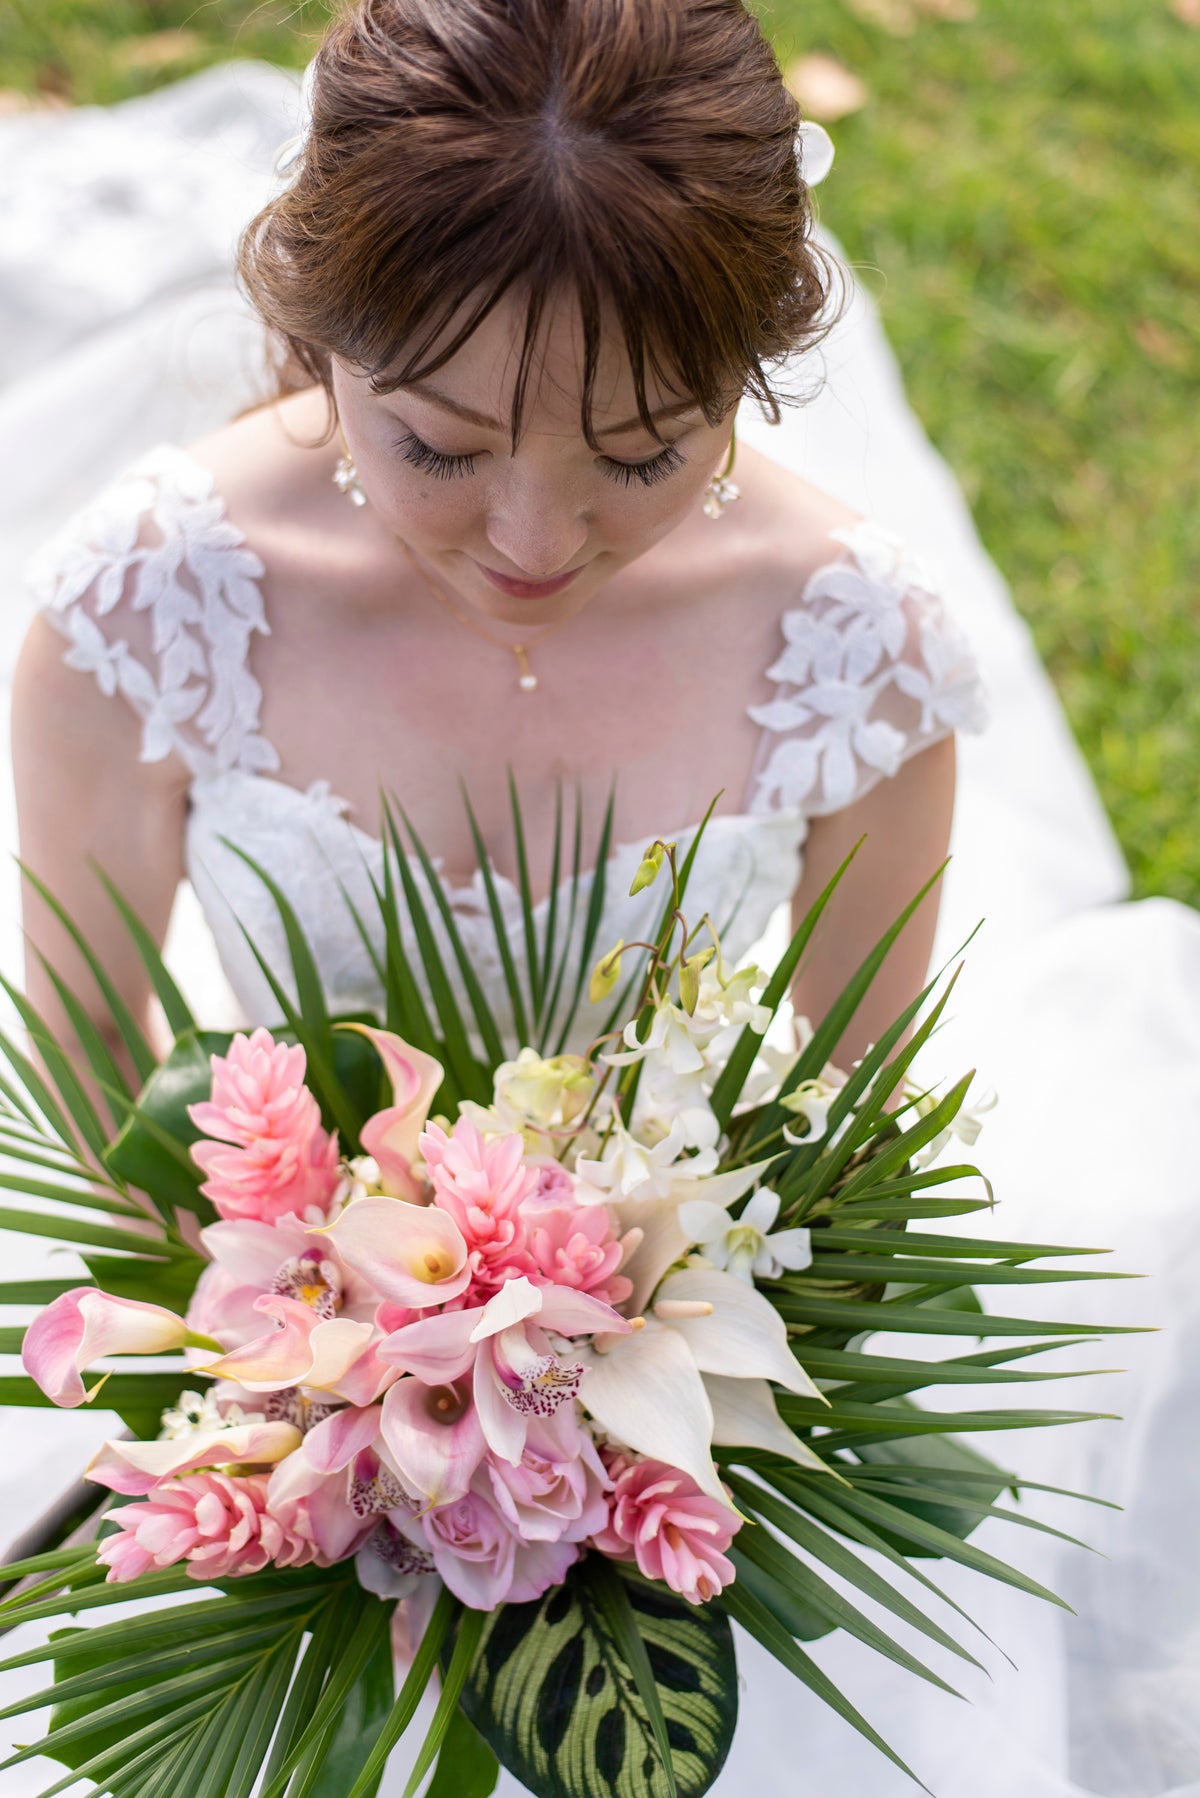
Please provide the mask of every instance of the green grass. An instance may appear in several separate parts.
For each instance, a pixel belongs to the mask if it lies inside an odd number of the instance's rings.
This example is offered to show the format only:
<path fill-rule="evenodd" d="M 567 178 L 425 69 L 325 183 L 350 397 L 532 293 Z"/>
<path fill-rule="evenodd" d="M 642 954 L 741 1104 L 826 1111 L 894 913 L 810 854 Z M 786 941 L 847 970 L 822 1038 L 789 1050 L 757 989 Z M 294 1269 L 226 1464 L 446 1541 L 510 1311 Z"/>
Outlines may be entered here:
<path fill-rule="evenodd" d="M 987 544 L 1011 582 L 1093 769 L 1142 893 L 1163 892 L 1199 904 L 1200 613 L 1200 227 L 1200 36 L 1157 0 L 978 0 L 977 17 L 960 23 L 925 16 L 920 0 L 774 0 L 766 12 L 784 60 L 811 49 L 832 53 L 868 83 L 867 107 L 833 126 L 839 161 L 821 197 L 825 214 L 880 304 L 916 407 L 965 487 Z M 303 65 L 326 13 L 321 1 L 17 0 L 8 24 L 0 39 L 0 87 L 47 90 L 73 100 L 110 102 L 234 54 Z M 909 13 L 915 28 L 898 36 L 871 19 Z M 162 59 L 139 62 L 138 40 L 148 37 Z"/>

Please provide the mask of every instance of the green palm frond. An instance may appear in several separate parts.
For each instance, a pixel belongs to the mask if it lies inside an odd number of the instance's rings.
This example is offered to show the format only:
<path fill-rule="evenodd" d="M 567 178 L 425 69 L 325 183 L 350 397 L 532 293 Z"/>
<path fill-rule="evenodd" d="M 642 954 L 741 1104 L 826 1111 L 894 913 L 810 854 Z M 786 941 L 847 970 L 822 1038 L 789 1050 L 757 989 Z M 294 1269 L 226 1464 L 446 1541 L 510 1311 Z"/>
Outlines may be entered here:
<path fill-rule="evenodd" d="M 49 1738 L 6 1764 L 48 1752 L 69 1769 L 54 1792 L 83 1777 L 118 1798 L 370 1798 L 439 1661 L 443 1693 L 411 1783 L 435 1769 L 430 1793 L 487 1798 L 500 1756 L 544 1798 L 700 1798 L 720 1767 L 737 1707 L 727 1618 L 734 1618 L 899 1767 L 903 1764 L 800 1645 L 838 1628 L 938 1688 L 954 1687 L 891 1634 L 891 1618 L 958 1661 L 980 1665 L 961 1637 L 977 1626 L 926 1570 L 941 1558 L 1055 1604 L 1055 1594 L 970 1539 L 983 1519 L 1062 1536 L 1025 1507 L 1036 1486 L 984 1457 L 978 1439 L 1108 1416 L 1027 1404 L 1033 1387 L 1080 1371 L 1039 1358 L 1091 1345 L 1110 1325 L 1022 1317 L 1017 1288 L 1058 1282 L 1077 1292 L 1110 1273 L 1079 1262 L 1101 1250 L 999 1239 L 973 1214 L 991 1211 L 991 1192 L 973 1164 L 916 1165 L 960 1113 L 970 1078 L 917 1102 L 907 1082 L 950 1003 L 954 974 L 936 976 L 849 1074 L 820 1137 L 785 1139 L 796 1120 L 781 1101 L 823 1069 L 933 877 L 866 957 L 766 1103 L 741 1100 L 764 1038 L 745 1027 L 712 1093 L 728 1167 L 765 1159 L 784 1222 L 811 1228 L 812 1264 L 765 1287 L 797 1358 L 827 1402 L 776 1393 L 779 1415 L 829 1471 L 813 1472 L 759 1449 L 718 1449 L 718 1465 L 747 1521 L 731 1551 L 739 1576 L 715 1604 L 696 1609 L 592 1556 L 554 1594 L 483 1618 L 443 1593 L 400 1695 L 394 1694 L 387 1637 L 390 1609 L 361 1590 L 350 1568 L 298 1569 L 222 1583 L 204 1598 L 181 1569 L 109 1586 L 91 1544 L 60 1548 L 58 1534 L 7 1570 L 0 1625 L 71 1618 L 76 1627 L 0 1666 L 0 1671 L 52 1661 L 55 1682 L 3 1715 L 54 1703 Z M 106 884 L 176 1039 L 162 1066 L 71 918 L 27 871 L 89 967 L 112 1020 L 103 1031 L 53 968 L 46 970 L 75 1043 L 68 1048 L 16 989 L 7 989 L 30 1046 L 0 1032 L 0 1192 L 0 1227 L 69 1245 L 102 1289 L 184 1310 L 202 1267 L 191 1233 L 214 1216 L 192 1156 L 188 1107 L 204 1096 L 229 1034 L 201 1031 L 137 914 Z M 615 798 L 611 793 L 591 846 L 580 795 L 555 797 L 548 898 L 536 897 L 521 799 L 509 778 L 519 943 L 509 943 L 507 915 L 478 819 L 463 795 L 498 953 L 506 1018 L 496 1015 L 431 857 L 402 806 L 383 800 L 383 864 L 365 913 L 342 893 L 379 984 L 383 1021 L 446 1069 L 437 1108 L 491 1099 L 491 1069 L 525 1046 L 556 1054 L 579 1035 L 610 888 Z M 335 1015 L 295 908 L 265 869 L 230 843 L 272 898 L 287 959 L 276 967 L 244 931 L 284 1022 L 275 1034 L 304 1044 L 311 1087 L 347 1153 L 386 1095 L 375 1051 Z M 193 1374 L 179 1357 L 111 1374 L 96 1401 L 146 1438 Z M 31 1311 L 81 1282 L 77 1277 L 0 1283 L 0 1355 L 16 1355 Z M 635 952 L 616 998 L 587 1018 L 593 1042 L 633 1020 L 649 1026 L 648 951 Z M 850 856 L 803 919 L 767 986 L 763 1002 L 776 1013 L 835 898 Z M 664 952 L 677 928 L 707 817 L 672 873 L 652 938 Z M 0 1405 L 49 1403 L 23 1373 L 0 1371 Z M 54 1526 L 63 1534 L 112 1500 L 85 1492 Z M 99 1623 L 93 1614 L 135 1596 L 172 1604 Z M 638 1093 L 639 1062 L 615 1083 L 627 1118 Z M 671 1685 L 681 1655 L 699 1680 L 690 1697 Z M 120 1043 L 141 1090 L 125 1079 L 112 1043 Z M 946 1607 L 947 1627 L 928 1614 L 931 1598 Z"/>

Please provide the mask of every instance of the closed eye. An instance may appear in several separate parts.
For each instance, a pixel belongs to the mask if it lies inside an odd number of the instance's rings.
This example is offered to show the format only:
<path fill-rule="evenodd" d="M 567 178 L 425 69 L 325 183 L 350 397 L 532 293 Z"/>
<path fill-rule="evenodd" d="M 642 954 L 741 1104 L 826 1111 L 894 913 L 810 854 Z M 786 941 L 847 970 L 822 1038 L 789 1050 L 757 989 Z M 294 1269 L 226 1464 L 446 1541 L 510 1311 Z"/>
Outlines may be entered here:
<path fill-rule="evenodd" d="M 478 454 L 460 455 L 447 454 L 438 451 L 411 432 L 407 433 L 399 439 L 396 446 L 407 461 L 415 467 L 437 479 L 446 480 L 471 474 L 478 459 Z"/>
<path fill-rule="evenodd" d="M 669 445 L 648 461 L 629 463 L 621 462 L 608 457 L 601 458 L 605 473 L 626 488 L 638 483 L 648 488 L 677 473 L 686 463 L 686 457 L 673 445 Z"/>

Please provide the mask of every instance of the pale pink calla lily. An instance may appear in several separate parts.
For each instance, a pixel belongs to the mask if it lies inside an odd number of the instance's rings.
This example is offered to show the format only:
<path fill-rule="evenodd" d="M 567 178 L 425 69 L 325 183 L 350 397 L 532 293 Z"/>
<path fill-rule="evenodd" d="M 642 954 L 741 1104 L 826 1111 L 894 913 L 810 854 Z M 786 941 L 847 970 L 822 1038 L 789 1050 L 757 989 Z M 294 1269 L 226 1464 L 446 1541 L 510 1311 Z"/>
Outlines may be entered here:
<path fill-rule="evenodd" d="M 430 1505 L 446 1505 L 464 1496 L 485 1452 L 484 1436 L 467 1383 L 430 1385 L 412 1377 L 401 1379 L 389 1389 L 383 1401 L 381 1432 L 386 1451 L 404 1483 Z"/>
<path fill-rule="evenodd" d="M 187 1322 L 162 1306 L 113 1296 L 91 1287 L 78 1287 L 58 1296 L 35 1318 L 26 1331 L 22 1348 L 22 1362 L 27 1373 L 58 1407 L 75 1408 L 89 1399 L 80 1377 L 82 1370 L 101 1358 L 117 1354 L 155 1355 L 182 1347 L 188 1336 Z"/>
<path fill-rule="evenodd" d="M 414 1206 L 389 1196 L 368 1194 L 349 1203 L 330 1226 L 312 1233 L 332 1240 L 342 1261 L 370 1280 L 382 1298 L 416 1310 L 442 1305 L 462 1294 L 471 1279 L 466 1242 L 451 1216 L 434 1206 Z"/>
<path fill-rule="evenodd" d="M 418 1142 L 434 1098 L 444 1078 L 444 1070 L 436 1059 L 408 1045 L 397 1034 L 360 1024 L 345 1024 L 370 1040 L 380 1057 L 393 1089 L 393 1105 L 376 1114 L 364 1126 L 360 1134 L 363 1151 L 375 1159 L 385 1193 L 411 1202 L 424 1203 L 425 1193 L 412 1165 L 418 1160 Z"/>
<path fill-rule="evenodd" d="M 577 1396 L 584 1369 L 581 1363 L 560 1356 L 545 1333 L 548 1328 L 561 1336 L 626 1334 L 633 1326 L 610 1307 L 586 1294 L 555 1285 L 534 1286 L 526 1277 L 507 1281 L 485 1306 L 426 1317 L 397 1331 L 380 1345 L 380 1356 L 432 1386 L 452 1386 L 473 1369 L 472 1389 L 484 1437 L 493 1453 L 515 1464 L 521 1461 L 530 1417 L 550 1416 Z"/>
<path fill-rule="evenodd" d="M 301 1433 L 294 1425 L 285 1422 L 259 1421 L 221 1430 L 199 1431 L 171 1439 L 148 1442 L 118 1439 L 104 1443 L 85 1471 L 85 1478 L 128 1496 L 143 1496 L 164 1481 L 198 1470 L 234 1466 L 275 1464 L 293 1453 L 301 1445 Z"/>
<path fill-rule="evenodd" d="M 277 1322 L 275 1328 L 199 1370 L 213 1377 L 234 1380 L 251 1392 L 271 1392 L 298 1385 L 321 1390 L 335 1391 L 344 1377 L 367 1349 L 373 1335 L 373 1325 L 341 1317 L 322 1318 L 312 1307 L 296 1299 L 280 1296 L 267 1296 L 257 1300 L 255 1308 Z"/>

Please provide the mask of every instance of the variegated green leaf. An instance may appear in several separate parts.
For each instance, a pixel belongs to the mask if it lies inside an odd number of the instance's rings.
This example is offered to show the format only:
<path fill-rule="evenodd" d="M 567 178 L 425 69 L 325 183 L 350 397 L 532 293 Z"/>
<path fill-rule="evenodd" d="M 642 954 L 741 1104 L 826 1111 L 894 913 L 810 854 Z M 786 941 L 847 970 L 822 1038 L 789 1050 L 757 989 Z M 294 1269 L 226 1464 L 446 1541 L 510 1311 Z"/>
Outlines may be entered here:
<path fill-rule="evenodd" d="M 504 1606 L 487 1620 L 478 1656 L 461 1698 L 464 1710 L 507 1767 L 540 1798 L 663 1798 L 668 1789 L 651 1723 L 596 1598 L 586 1561 L 571 1570 L 565 1583 L 536 1603 Z M 731 1632 L 724 1616 L 712 1606 L 694 1607 L 663 1589 L 631 1577 L 626 1589 L 656 1684 L 671 1749 L 678 1798 L 701 1798 L 718 1775 L 732 1740 L 737 1710 L 736 1670 Z"/>

